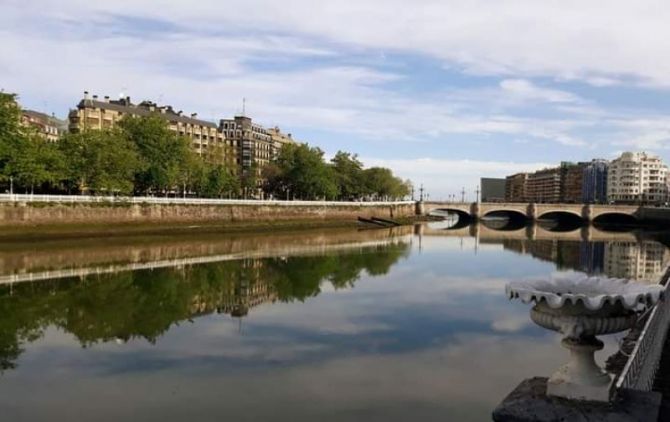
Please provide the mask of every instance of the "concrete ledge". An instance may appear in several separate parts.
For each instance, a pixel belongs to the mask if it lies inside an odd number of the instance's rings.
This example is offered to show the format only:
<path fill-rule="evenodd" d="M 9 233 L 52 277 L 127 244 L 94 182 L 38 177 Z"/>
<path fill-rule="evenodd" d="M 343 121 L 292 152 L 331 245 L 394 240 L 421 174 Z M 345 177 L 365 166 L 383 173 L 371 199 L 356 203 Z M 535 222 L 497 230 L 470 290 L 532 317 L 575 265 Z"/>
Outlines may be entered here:
<path fill-rule="evenodd" d="M 493 412 L 493 420 L 497 422 L 587 422 L 657 422 L 661 399 L 661 394 L 654 392 L 644 392 L 632 390 L 626 390 L 620 391 L 615 401 L 610 404 L 574 401 L 546 396 L 547 378 L 537 377 L 525 380 L 512 391 Z"/>

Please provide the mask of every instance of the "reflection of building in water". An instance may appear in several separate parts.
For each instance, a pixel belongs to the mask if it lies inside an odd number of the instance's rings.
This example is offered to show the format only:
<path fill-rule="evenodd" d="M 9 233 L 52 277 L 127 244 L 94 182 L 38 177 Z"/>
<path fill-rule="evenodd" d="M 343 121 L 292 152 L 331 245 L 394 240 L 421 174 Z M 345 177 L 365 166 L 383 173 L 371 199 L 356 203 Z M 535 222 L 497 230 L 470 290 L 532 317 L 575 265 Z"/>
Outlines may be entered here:
<path fill-rule="evenodd" d="M 635 242 L 619 242 L 609 242 L 605 248 L 605 272 L 609 277 L 622 278 L 655 282 L 659 280 L 667 265 L 669 256 L 667 248 L 663 244 L 650 241 L 637 243 Z"/>
<path fill-rule="evenodd" d="M 605 242 L 579 242 L 579 269 L 584 272 L 590 275 L 596 275 L 604 273 L 604 258 Z"/>
<path fill-rule="evenodd" d="M 558 270 L 572 270 L 581 271 L 591 275 L 602 274 L 604 266 L 604 243 L 600 242 L 584 242 L 557 240 L 503 240 L 503 246 L 505 249 L 512 250 L 519 253 L 528 254 L 538 259 L 555 263 Z"/>
<path fill-rule="evenodd" d="M 653 282 L 658 282 L 670 261 L 670 252 L 663 244 L 651 241 L 641 242 L 620 241 L 604 242 L 583 242 L 552 240 L 518 240 L 504 239 L 503 244 L 504 249 L 510 250 L 523 254 L 528 254 L 538 259 L 555 263 L 558 270 L 574 270 L 583 272 L 589 275 L 598 275 L 602 274 L 614 278 L 622 278 Z"/>
<path fill-rule="evenodd" d="M 236 278 L 229 283 L 224 290 L 219 293 L 216 298 L 208 300 L 200 296 L 194 297 L 192 308 L 193 316 L 212 313 L 215 309 L 218 313 L 224 313 L 236 317 L 246 316 L 250 309 L 265 303 L 274 302 L 277 298 L 277 293 L 273 284 L 263 276 L 262 271 L 265 265 L 264 261 L 260 259 L 248 259 L 243 261 L 239 273 L 235 274 Z"/>

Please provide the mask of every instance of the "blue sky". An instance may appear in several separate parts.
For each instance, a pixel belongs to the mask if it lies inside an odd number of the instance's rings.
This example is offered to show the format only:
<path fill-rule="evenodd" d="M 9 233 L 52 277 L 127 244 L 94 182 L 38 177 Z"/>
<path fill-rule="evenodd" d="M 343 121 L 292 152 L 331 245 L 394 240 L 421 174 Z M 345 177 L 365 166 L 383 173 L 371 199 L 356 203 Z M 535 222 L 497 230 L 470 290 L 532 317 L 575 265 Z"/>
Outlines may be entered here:
<path fill-rule="evenodd" d="M 3 0 L 0 15 L 0 89 L 18 93 L 24 106 L 65 116 L 87 90 L 102 96 L 130 95 L 134 100 L 151 99 L 215 121 L 241 112 L 242 97 L 247 99 L 247 113 L 263 125 L 277 125 L 332 155 L 339 149 L 358 153 L 368 165 L 386 165 L 418 185 L 424 183 L 433 198 L 445 197 L 465 187 L 472 200 L 479 176 L 497 176 L 539 168 L 565 160 L 612 158 L 623 150 L 647 150 L 669 160 L 670 120 L 667 116 L 670 106 L 670 38 L 667 27 L 670 8 L 665 2 L 580 1 L 489 1 L 395 0 L 288 1 L 254 0 L 195 1 L 190 2 L 119 0 L 112 2 Z"/>

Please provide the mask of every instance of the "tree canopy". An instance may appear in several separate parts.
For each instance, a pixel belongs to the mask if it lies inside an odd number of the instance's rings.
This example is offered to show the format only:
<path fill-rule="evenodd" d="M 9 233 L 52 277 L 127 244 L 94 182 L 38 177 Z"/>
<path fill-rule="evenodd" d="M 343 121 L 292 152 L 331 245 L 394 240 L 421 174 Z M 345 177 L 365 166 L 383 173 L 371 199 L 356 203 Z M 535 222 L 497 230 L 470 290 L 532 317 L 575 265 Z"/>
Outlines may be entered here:
<path fill-rule="evenodd" d="M 22 113 L 14 95 L 0 92 L 0 185 L 8 186 L 7 180 L 12 180 L 16 192 L 113 194 L 162 195 L 174 194 L 219 198 L 255 195 L 260 179 L 265 194 L 279 199 L 326 200 L 375 200 L 398 199 L 410 194 L 411 184 L 394 176 L 390 169 L 377 167 L 365 169 L 357 155 L 340 151 L 327 163 L 324 158 L 324 151 L 306 144 L 285 144 L 272 161 L 261 168 L 256 162 L 246 169 L 237 168 L 225 145 L 211 145 L 201 151 L 193 150 L 190 139 L 170 129 L 168 122 L 159 115 L 143 116 L 124 116 L 115 127 L 64 134 L 58 142 L 48 142 L 33 128 L 21 123 Z"/>

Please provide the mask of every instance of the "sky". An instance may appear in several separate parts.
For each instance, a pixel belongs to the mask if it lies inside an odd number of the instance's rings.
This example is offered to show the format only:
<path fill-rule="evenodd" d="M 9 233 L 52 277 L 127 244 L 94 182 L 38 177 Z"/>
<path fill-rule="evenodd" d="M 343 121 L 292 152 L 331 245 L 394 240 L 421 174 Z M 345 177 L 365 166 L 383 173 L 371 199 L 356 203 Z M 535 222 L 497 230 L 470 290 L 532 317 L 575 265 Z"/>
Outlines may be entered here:
<path fill-rule="evenodd" d="M 87 90 L 93 95 L 130 96 L 133 101 L 148 99 L 215 121 L 240 113 L 246 97 L 246 114 L 262 125 L 279 126 L 296 138 L 323 149 L 328 157 L 341 150 L 357 153 L 367 166 L 390 166 L 400 177 L 412 179 L 417 189 L 422 183 L 432 199 L 446 199 L 465 188 L 468 199 L 474 199 L 479 177 L 500 177 L 520 171 L 530 171 L 563 162 L 615 157 L 623 151 L 647 150 L 670 161 L 670 26 L 670 4 L 664 1 L 561 1 L 337 0 L 193 0 L 188 2 L 132 0 L 97 2 L 86 0 L 0 0 L 0 89 L 18 94 L 22 106 L 65 117 Z"/>

